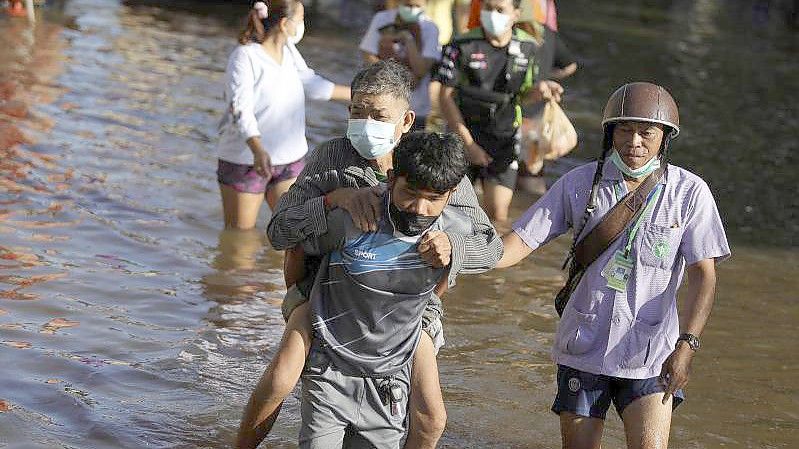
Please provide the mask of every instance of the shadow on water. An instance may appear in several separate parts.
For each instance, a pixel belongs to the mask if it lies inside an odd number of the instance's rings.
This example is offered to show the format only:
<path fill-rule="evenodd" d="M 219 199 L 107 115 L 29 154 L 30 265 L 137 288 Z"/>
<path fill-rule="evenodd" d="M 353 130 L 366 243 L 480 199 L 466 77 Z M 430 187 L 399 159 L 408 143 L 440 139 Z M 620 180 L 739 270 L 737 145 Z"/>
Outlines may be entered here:
<path fill-rule="evenodd" d="M 231 440 L 246 397 L 278 343 L 283 327 L 279 307 L 283 291 L 281 254 L 266 248 L 260 231 L 223 231 L 216 181 L 214 138 L 219 115 L 224 67 L 238 31 L 240 5 L 137 1 L 72 0 L 52 3 L 40 11 L 36 28 L 0 15 L 0 179 L 0 361 L 0 447 L 224 448 Z M 561 4 L 561 26 L 584 67 L 567 84 L 566 108 L 581 131 L 582 147 L 553 174 L 595 154 L 601 106 L 612 89 L 631 79 L 652 79 L 669 86 L 682 106 L 683 130 L 673 153 L 674 162 L 702 175 L 711 185 L 733 240 L 734 259 L 720 266 L 718 300 L 688 391 L 690 397 L 675 416 L 672 448 L 794 447 L 799 439 L 795 322 L 799 316 L 796 199 L 794 195 L 797 123 L 797 34 L 787 31 L 778 13 L 759 2 L 725 1 L 631 2 L 578 0 Z M 446 346 L 439 359 L 450 420 L 442 447 L 549 448 L 559 445 L 557 419 L 548 410 L 554 391 L 554 369 L 547 355 L 557 321 L 550 301 L 564 279 L 559 267 L 569 241 L 563 237 L 515 268 L 462 279 L 446 300 Z M 345 27 L 313 19 L 300 47 L 311 66 L 338 82 L 347 83 L 357 68 L 357 40 L 363 21 Z M 344 132 L 346 107 L 330 103 L 308 103 L 308 138 L 315 144 Z M 295 447 L 298 413 L 294 396 L 285 405 L 269 447 Z M 610 418 L 605 442 L 612 448 L 624 444 L 620 421 Z M 514 201 L 512 216 L 518 216 L 536 198 L 522 193 Z"/>

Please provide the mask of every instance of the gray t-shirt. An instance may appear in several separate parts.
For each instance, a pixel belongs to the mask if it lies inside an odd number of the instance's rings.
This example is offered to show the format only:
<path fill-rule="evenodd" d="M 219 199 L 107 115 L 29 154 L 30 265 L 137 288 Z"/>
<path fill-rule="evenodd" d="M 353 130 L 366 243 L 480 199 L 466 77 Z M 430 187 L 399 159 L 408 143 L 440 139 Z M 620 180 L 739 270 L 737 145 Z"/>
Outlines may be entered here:
<path fill-rule="evenodd" d="M 396 231 L 387 213 L 384 213 L 377 232 L 365 233 L 356 228 L 347 212 L 337 209 L 328 214 L 328 232 L 319 238 L 311 238 L 302 243 L 306 253 L 325 255 L 310 295 L 311 317 L 314 334 L 337 368 L 347 375 L 382 377 L 396 372 L 411 360 L 420 336 L 422 313 L 436 286 L 446 273 L 445 269 L 432 267 L 422 260 L 417 248 L 420 237 L 408 237 Z M 471 235 L 473 231 L 470 219 L 453 208 L 447 207 L 430 229 Z"/>

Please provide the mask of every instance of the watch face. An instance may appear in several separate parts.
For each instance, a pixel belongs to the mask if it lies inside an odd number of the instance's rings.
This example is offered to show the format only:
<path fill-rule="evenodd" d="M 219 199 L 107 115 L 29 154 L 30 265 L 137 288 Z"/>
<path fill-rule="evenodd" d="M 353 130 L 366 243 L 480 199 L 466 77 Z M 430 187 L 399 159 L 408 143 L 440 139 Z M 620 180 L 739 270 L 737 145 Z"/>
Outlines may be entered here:
<path fill-rule="evenodd" d="M 701 345 L 699 338 L 691 334 L 681 334 L 677 341 L 686 341 L 690 348 L 695 351 L 699 349 Z"/>

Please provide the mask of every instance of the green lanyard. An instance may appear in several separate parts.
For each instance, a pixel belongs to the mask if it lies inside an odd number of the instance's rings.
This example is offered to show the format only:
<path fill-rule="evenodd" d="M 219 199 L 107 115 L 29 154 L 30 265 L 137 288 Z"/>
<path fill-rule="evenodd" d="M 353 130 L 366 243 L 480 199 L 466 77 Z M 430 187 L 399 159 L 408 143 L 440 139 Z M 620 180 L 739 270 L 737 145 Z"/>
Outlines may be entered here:
<path fill-rule="evenodd" d="M 388 180 L 388 176 L 375 170 L 373 170 L 373 171 L 378 182 L 384 183 Z"/>
<path fill-rule="evenodd" d="M 630 253 L 633 242 L 640 226 L 644 220 L 651 212 L 659 198 L 662 190 L 662 184 L 659 184 L 649 195 L 647 199 L 647 203 L 645 208 L 628 232 L 628 238 L 624 250 L 624 254 L 625 258 L 628 258 Z M 622 196 L 620 191 L 619 184 L 614 184 L 614 190 L 618 201 Z"/>

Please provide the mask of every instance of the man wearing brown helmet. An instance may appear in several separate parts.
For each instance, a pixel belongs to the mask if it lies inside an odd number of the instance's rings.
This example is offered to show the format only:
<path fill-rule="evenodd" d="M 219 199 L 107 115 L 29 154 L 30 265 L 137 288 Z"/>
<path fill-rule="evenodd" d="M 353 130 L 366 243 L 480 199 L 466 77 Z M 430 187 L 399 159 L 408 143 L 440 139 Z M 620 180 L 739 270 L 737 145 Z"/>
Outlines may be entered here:
<path fill-rule="evenodd" d="M 670 141 L 680 133 L 677 105 L 665 88 L 649 83 L 630 83 L 619 88 L 609 99 L 603 118 L 604 138 L 601 158 L 568 172 L 514 224 L 513 231 L 502 239 L 506 250 L 498 268 L 513 265 L 550 240 L 573 229 L 576 238 L 569 255 L 569 280 L 556 299 L 556 308 L 561 317 L 551 355 L 558 366 L 558 391 L 552 410 L 559 415 L 564 448 L 600 448 L 604 419 L 611 402 L 623 420 L 629 448 L 667 448 L 672 411 L 683 399 L 682 389 L 688 381 L 690 366 L 713 303 L 715 284 L 715 263 L 728 257 L 730 253 L 716 204 L 706 183 L 696 175 L 668 163 Z M 685 273 L 687 280 L 678 318 L 676 295 Z"/>

